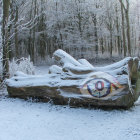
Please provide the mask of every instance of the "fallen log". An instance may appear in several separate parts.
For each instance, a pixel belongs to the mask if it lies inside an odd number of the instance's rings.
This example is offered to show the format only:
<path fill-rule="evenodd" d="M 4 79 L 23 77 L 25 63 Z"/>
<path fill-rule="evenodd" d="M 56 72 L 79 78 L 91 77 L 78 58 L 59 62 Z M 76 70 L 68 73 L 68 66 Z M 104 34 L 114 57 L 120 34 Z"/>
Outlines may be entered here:
<path fill-rule="evenodd" d="M 7 85 L 7 89 L 10 97 L 15 97 L 27 99 L 28 97 L 37 98 L 42 101 L 47 102 L 51 101 L 55 104 L 64 105 L 68 105 L 76 107 L 92 107 L 127 108 L 131 107 L 138 98 L 140 93 L 140 89 L 139 86 L 140 82 L 139 62 L 137 58 L 126 58 L 121 61 L 108 66 L 102 67 L 95 67 L 90 64 L 87 60 L 83 59 L 77 61 L 71 56 L 62 50 L 58 50 L 54 53 L 53 57 L 59 66 L 55 65 L 51 66 L 49 70 L 49 74 L 43 75 L 27 75 L 20 72 L 17 72 L 14 77 L 11 78 L 6 81 Z"/>

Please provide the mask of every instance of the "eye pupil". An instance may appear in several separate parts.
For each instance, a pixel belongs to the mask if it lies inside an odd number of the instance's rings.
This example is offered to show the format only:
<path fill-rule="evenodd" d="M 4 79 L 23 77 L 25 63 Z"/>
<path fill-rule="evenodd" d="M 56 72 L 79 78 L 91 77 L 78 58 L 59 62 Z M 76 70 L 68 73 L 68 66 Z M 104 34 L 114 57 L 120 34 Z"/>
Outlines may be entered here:
<path fill-rule="evenodd" d="M 97 81 L 99 82 L 96 82 L 95 86 L 96 90 L 101 91 L 104 89 L 104 83 L 101 81 Z"/>

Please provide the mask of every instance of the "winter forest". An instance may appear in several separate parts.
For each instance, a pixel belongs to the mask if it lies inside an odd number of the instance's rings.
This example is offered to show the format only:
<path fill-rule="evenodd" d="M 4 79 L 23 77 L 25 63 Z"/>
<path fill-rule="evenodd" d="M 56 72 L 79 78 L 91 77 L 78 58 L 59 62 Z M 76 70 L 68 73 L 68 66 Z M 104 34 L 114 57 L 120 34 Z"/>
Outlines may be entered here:
<path fill-rule="evenodd" d="M 120 139 L 127 140 L 140 139 L 140 84 L 140 0 L 0 0 L 0 121 L 0 140 L 13 140 L 17 139 L 24 140 L 41 140 L 45 139 L 52 140 L 116 140 Z"/>
<path fill-rule="evenodd" d="M 101 57 L 108 57 L 110 58 L 114 56 L 124 57 L 129 56 L 140 56 L 140 4 L 138 0 L 71 0 L 28 0 L 5 0 L 4 11 L 5 21 L 4 25 L 6 29 L 7 27 L 6 33 L 1 32 L 4 39 L 2 44 L 6 45 L 6 50 L 9 54 L 9 59 L 16 58 L 26 57 L 30 56 L 32 61 L 36 64 L 43 62 L 45 63 L 49 62 L 49 58 L 51 57 L 53 52 L 59 48 L 65 50 L 73 56 L 77 58 L 84 58 L 89 59 Z M 2 2 L 0 7 L 2 8 Z M 2 9 L 0 14 L 2 15 Z M 2 19 L 1 22 L 2 25 Z"/>

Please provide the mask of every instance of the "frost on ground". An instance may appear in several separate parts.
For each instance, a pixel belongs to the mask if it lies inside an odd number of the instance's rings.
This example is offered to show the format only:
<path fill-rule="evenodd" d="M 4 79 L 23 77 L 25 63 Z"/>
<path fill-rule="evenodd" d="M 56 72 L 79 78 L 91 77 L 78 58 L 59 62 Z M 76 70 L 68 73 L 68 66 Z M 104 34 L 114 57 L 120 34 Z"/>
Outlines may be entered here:
<path fill-rule="evenodd" d="M 140 138 L 140 106 L 134 106 L 131 110 L 125 111 L 124 110 L 120 111 L 109 111 L 97 110 L 91 109 L 93 110 L 78 108 L 72 108 L 61 106 L 52 105 L 48 103 L 32 103 L 30 100 L 29 102 L 18 99 L 12 99 L 4 98 L 0 100 L 0 140 L 46 140 L 44 139 L 51 140 L 104 140 L 116 140 L 120 139 L 127 140 L 134 140 L 132 139 L 139 140 Z"/>
<path fill-rule="evenodd" d="M 59 140 L 116 140 L 120 139 L 125 140 L 140 140 L 140 101 L 137 101 L 137 105 L 129 110 L 121 110 L 105 111 L 98 109 L 94 109 L 88 110 L 90 109 L 76 108 L 69 108 L 69 106 L 60 106 L 52 105 L 49 103 L 34 103 L 30 100 L 26 101 L 19 99 L 13 99 L 1 97 L 0 100 L 0 140 Z M 36 74 L 43 74 L 47 73 L 48 69 L 47 67 L 40 67 L 36 69 Z"/>

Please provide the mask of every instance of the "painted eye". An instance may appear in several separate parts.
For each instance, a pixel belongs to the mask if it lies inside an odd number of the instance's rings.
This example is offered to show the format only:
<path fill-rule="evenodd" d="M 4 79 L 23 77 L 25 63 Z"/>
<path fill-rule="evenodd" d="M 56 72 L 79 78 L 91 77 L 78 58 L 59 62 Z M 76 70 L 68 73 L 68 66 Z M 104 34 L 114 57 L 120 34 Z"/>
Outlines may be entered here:
<path fill-rule="evenodd" d="M 86 82 L 83 86 L 84 90 L 88 91 L 86 92 L 88 93 L 94 97 L 99 98 L 105 97 L 111 93 L 111 92 L 116 90 L 120 87 L 118 87 L 112 83 L 107 80 L 103 78 L 95 78 L 93 79 L 92 79 Z"/>

